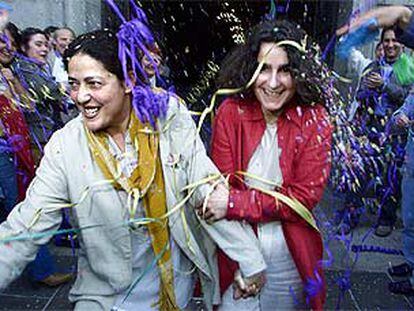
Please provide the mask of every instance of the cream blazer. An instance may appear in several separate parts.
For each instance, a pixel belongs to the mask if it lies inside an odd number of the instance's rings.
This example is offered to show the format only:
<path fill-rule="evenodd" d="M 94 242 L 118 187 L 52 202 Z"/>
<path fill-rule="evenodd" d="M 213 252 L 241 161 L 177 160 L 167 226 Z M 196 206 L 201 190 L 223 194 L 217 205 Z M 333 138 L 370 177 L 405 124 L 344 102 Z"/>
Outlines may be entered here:
<path fill-rule="evenodd" d="M 77 203 L 70 211 L 73 225 L 82 229 L 79 234 L 80 244 L 77 277 L 68 297 L 75 305 L 75 309 L 102 310 L 111 310 L 116 295 L 128 288 L 132 281 L 131 252 L 131 244 L 128 226 L 124 225 L 127 211 L 126 204 L 126 193 L 121 190 L 117 191 L 109 183 L 101 183 L 105 178 L 91 155 L 80 115 L 54 134 L 45 148 L 45 153 L 35 177 L 28 190 L 26 199 L 13 209 L 6 222 L 0 224 L 0 239 L 11 234 L 34 234 L 58 229 L 62 219 L 62 211 L 55 208 L 68 203 Z M 231 221 L 222 220 L 210 225 L 200 220 L 193 208 L 201 204 L 209 190 L 210 185 L 203 185 L 197 189 L 188 202 L 177 212 L 172 214 L 169 219 L 170 234 L 176 243 L 184 253 L 194 264 L 201 281 L 206 306 L 211 309 L 213 304 L 220 303 L 217 263 L 215 249 L 217 245 L 226 252 L 228 256 L 239 263 L 243 276 L 249 276 L 264 270 L 266 266 L 256 238 L 250 226 Z M 187 185 L 198 181 L 212 174 L 217 174 L 218 170 L 207 155 L 204 147 L 196 131 L 196 127 L 185 105 L 180 104 L 178 99 L 172 96 L 169 101 L 169 107 L 166 117 L 158 121 L 160 132 L 160 152 L 165 182 L 168 209 L 170 210 L 185 197 L 186 193 L 182 189 Z M 5 244 L 0 242 L 0 289 L 4 289 L 11 281 L 17 277 L 28 263 L 33 260 L 39 246 L 48 242 L 52 236 L 48 235 L 33 239 L 25 239 Z M 29 231 L 28 227 L 39 209 L 41 217 Z"/>

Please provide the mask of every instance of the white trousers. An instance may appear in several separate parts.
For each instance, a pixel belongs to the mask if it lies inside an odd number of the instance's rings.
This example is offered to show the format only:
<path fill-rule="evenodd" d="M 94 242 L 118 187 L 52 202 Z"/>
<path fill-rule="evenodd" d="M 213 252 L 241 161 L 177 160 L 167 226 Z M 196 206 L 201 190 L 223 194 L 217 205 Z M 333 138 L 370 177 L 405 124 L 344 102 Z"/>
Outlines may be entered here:
<path fill-rule="evenodd" d="M 233 286 L 229 287 L 223 296 L 222 303 L 219 308 L 220 311 L 244 311 L 291 310 L 304 309 L 304 301 L 302 291 L 303 287 L 302 282 L 294 262 L 289 251 L 285 240 L 280 222 L 273 222 L 265 224 L 258 225 L 258 236 L 263 254 L 268 267 L 266 271 L 266 282 L 260 293 L 255 297 L 245 299 L 233 300 Z"/>

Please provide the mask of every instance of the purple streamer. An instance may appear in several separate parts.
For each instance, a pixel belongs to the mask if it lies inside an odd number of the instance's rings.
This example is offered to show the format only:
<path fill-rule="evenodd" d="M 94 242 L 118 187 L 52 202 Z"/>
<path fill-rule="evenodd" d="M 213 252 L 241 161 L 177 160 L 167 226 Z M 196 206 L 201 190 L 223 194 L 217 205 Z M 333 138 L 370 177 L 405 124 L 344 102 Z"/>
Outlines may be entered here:
<path fill-rule="evenodd" d="M 113 0 L 106 0 L 106 2 L 116 14 L 121 20 L 123 24 L 124 23 L 126 22 L 125 16 L 124 18 L 123 14 L 120 11 L 118 7 L 114 2 Z"/>
<path fill-rule="evenodd" d="M 324 282 L 322 278 L 318 272 L 316 268 L 314 271 L 315 278 L 308 278 L 304 286 L 304 291 L 306 294 L 306 304 L 310 306 L 310 299 L 316 296 L 322 291 L 324 286 Z"/>
<path fill-rule="evenodd" d="M 403 256 L 404 255 L 402 251 L 397 249 L 381 247 L 382 246 L 371 245 L 367 245 L 361 244 L 363 245 L 352 245 L 352 249 L 351 247 L 352 252 L 356 253 L 367 252 L 373 252 L 386 254 L 393 255 L 399 255 Z"/>
<path fill-rule="evenodd" d="M 135 85 L 132 92 L 132 103 L 138 118 L 144 123 L 150 123 L 151 127 L 156 127 L 156 119 L 160 117 L 164 117 L 168 108 L 169 92 L 164 92 L 154 93 L 150 86 L 139 77 L 143 76 L 147 81 L 147 75 L 139 60 L 142 55 L 138 52 L 140 51 L 150 60 L 155 69 L 157 76 L 159 76 L 158 69 L 152 56 L 148 48 L 155 45 L 155 40 L 148 26 L 148 21 L 144 12 L 137 6 L 133 0 L 130 0 L 132 11 L 131 15 L 133 19 L 129 21 L 124 17 L 115 3 L 111 0 L 105 0 L 123 22 L 117 34 L 119 47 L 119 51 L 118 55 L 121 63 L 125 80 L 128 86 L 132 87 L 133 83 L 129 77 L 130 65 L 134 76 Z"/>
<path fill-rule="evenodd" d="M 7 139 L 3 138 L 0 138 L 0 153 L 15 153 L 21 150 L 23 146 L 22 147 L 21 142 L 24 142 L 23 137 L 20 135 L 15 135 L 7 137 Z"/>

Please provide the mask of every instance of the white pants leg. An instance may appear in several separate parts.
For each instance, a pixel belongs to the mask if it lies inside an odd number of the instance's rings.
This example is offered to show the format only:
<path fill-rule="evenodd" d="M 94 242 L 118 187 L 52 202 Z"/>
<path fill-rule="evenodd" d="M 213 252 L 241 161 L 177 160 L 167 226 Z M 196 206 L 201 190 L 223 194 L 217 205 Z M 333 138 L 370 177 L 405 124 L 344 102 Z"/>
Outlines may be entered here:
<path fill-rule="evenodd" d="M 303 297 L 303 285 L 295 264 L 288 249 L 283 233 L 280 222 L 271 222 L 273 223 L 261 224 L 258 228 L 258 236 L 265 260 L 268 267 L 266 271 L 266 282 L 258 296 L 246 299 L 233 300 L 233 289 L 232 285 L 223 296 L 222 303 L 219 308 L 220 311 L 262 311 L 285 310 L 294 310 L 303 309 L 305 305 Z"/>

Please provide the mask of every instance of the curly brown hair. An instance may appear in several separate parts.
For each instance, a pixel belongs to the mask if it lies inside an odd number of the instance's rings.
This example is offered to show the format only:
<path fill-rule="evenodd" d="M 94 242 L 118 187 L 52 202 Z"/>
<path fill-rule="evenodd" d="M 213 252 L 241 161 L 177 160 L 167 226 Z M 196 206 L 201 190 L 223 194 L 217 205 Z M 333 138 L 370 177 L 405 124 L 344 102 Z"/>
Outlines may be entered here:
<path fill-rule="evenodd" d="M 319 60 L 320 50 L 318 46 L 310 40 L 306 33 L 298 24 L 285 20 L 271 20 L 262 22 L 256 25 L 248 35 L 246 43 L 238 46 L 231 52 L 227 55 L 222 64 L 216 84 L 220 88 L 235 88 L 244 87 L 252 77 L 259 64 L 257 60 L 261 44 L 265 42 L 272 42 L 276 43 L 287 40 L 298 44 L 304 48 L 303 50 L 299 49 L 292 44 L 287 43 L 282 45 L 288 56 L 289 62 L 289 69 L 296 84 L 296 94 L 300 104 L 324 103 L 323 85 L 325 81 L 323 64 Z M 244 90 L 235 96 L 244 97 L 254 97 L 252 87 Z"/>

